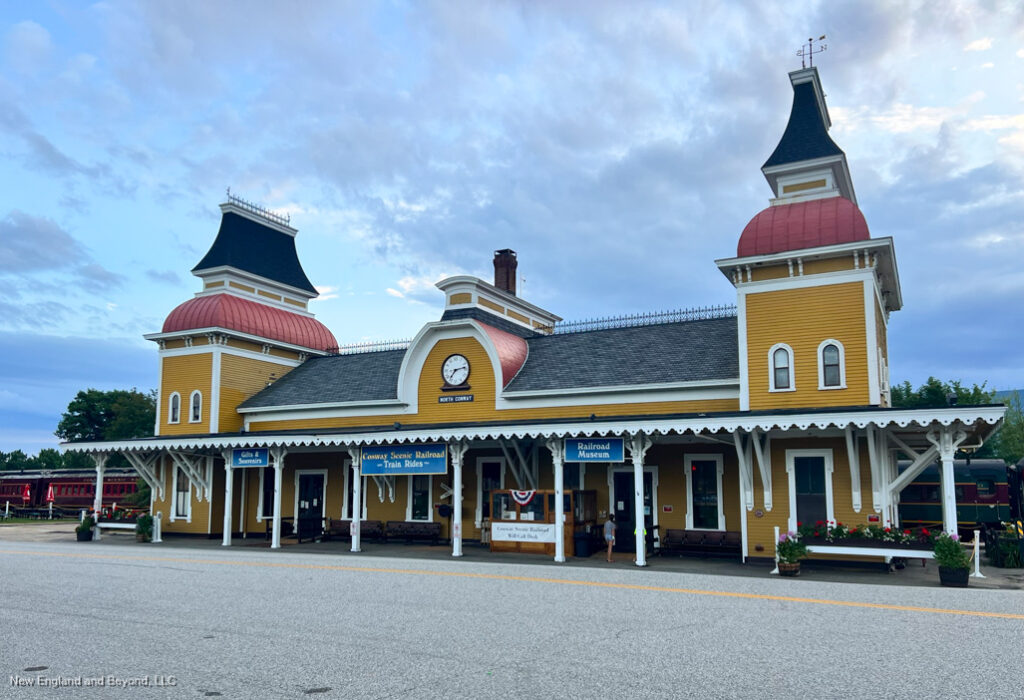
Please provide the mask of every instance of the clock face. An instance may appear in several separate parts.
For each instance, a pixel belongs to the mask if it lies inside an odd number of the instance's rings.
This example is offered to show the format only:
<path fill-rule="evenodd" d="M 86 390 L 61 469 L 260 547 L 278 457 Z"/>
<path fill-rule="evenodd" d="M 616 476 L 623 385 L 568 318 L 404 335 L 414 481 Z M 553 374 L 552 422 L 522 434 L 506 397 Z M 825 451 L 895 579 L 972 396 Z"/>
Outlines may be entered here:
<path fill-rule="evenodd" d="M 468 360 L 463 356 L 459 354 L 453 354 L 446 359 L 442 366 L 442 376 L 447 385 L 452 386 L 460 386 L 466 383 L 470 372 L 470 368 Z"/>

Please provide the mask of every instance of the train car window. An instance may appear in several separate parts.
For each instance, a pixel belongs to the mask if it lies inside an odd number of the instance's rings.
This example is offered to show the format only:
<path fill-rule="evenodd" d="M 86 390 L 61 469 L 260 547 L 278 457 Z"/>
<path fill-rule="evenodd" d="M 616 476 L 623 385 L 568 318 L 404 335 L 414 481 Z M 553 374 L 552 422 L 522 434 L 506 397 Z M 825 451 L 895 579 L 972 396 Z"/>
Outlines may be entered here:
<path fill-rule="evenodd" d="M 996 492 L 995 486 L 993 481 L 988 479 L 979 479 L 977 482 L 977 492 L 978 496 L 993 496 Z"/>
<path fill-rule="evenodd" d="M 962 486 L 957 485 L 955 488 L 955 498 L 957 502 L 964 500 L 964 490 Z"/>
<path fill-rule="evenodd" d="M 925 496 L 924 500 L 929 501 L 940 501 L 940 490 L 938 486 L 928 486 L 924 488 L 925 492 Z"/>

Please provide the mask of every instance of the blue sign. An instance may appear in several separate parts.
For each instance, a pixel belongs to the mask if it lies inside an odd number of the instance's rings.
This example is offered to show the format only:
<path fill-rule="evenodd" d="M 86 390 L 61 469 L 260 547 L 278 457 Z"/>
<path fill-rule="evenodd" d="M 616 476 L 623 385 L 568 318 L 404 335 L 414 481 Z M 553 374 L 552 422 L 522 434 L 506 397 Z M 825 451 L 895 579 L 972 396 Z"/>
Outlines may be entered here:
<path fill-rule="evenodd" d="M 268 448 L 247 448 L 243 449 L 232 449 L 231 467 L 264 467 L 269 466 L 269 452 Z"/>
<path fill-rule="evenodd" d="M 624 462 L 624 438 L 605 438 L 571 439 L 566 438 L 564 442 L 565 448 L 564 462 L 594 462 L 615 463 Z"/>
<path fill-rule="evenodd" d="M 421 445 L 374 447 L 364 447 L 361 451 L 361 474 L 372 476 L 442 474 L 447 474 L 447 445 L 442 443 Z"/>

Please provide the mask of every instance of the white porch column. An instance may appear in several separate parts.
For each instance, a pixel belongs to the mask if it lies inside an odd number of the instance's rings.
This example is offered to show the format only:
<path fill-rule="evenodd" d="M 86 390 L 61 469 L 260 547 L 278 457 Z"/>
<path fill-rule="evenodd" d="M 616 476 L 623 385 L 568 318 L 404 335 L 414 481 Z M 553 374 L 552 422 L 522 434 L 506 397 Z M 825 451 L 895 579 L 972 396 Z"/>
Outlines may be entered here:
<path fill-rule="evenodd" d="M 351 459 L 351 464 L 353 484 L 353 499 L 350 516 L 350 538 L 351 542 L 350 551 L 356 553 L 361 552 L 361 527 L 363 496 L 362 491 L 361 458 L 361 447 L 350 447 L 348 451 Z"/>
<path fill-rule="evenodd" d="M 946 533 L 951 535 L 957 533 L 956 499 L 955 492 L 954 457 L 956 449 L 966 438 L 966 433 L 958 430 L 954 436 L 953 428 L 942 428 L 936 437 L 934 431 L 928 432 L 927 439 L 937 447 L 940 461 L 940 476 L 943 511 L 943 528 Z"/>
<path fill-rule="evenodd" d="M 643 493 L 644 481 L 644 458 L 652 443 L 650 439 L 641 432 L 626 441 L 634 467 L 635 504 L 634 508 L 635 512 L 636 566 L 641 567 L 646 566 L 646 554 L 645 519 Z"/>
<path fill-rule="evenodd" d="M 230 546 L 232 535 L 232 516 L 233 494 L 233 474 L 234 470 L 231 461 L 232 454 L 230 450 L 225 450 L 223 454 L 225 473 L 225 489 L 224 512 L 223 533 L 222 546 Z"/>
<path fill-rule="evenodd" d="M 96 481 L 94 499 L 94 515 L 98 522 L 102 508 L 103 483 L 105 470 L 105 465 L 109 457 L 109 453 L 102 452 L 92 454 L 96 470 Z M 98 541 L 101 539 L 101 529 L 97 525 L 94 529 L 93 540 Z"/>
<path fill-rule="evenodd" d="M 274 472 L 274 501 L 271 548 L 273 549 L 280 548 L 281 536 L 281 509 L 283 478 L 284 461 L 287 451 L 284 447 L 271 448 L 270 453 L 273 460 Z"/>
<path fill-rule="evenodd" d="M 468 449 L 468 442 L 460 440 L 449 444 L 453 471 L 453 490 L 452 495 L 453 503 L 452 532 L 450 533 L 452 541 L 452 557 L 463 557 L 462 542 L 462 469 L 464 457 Z"/>
<path fill-rule="evenodd" d="M 552 458 L 554 474 L 555 506 L 555 551 L 554 562 L 565 563 L 564 520 L 564 443 L 561 438 L 553 438 L 547 442 L 547 447 L 551 454 Z"/>

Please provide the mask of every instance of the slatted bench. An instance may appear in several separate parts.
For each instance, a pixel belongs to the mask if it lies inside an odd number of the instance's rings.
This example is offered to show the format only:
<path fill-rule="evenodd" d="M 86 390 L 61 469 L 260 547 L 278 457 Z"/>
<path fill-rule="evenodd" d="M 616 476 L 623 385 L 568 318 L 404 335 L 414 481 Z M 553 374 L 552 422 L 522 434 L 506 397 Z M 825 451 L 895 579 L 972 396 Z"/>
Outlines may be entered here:
<path fill-rule="evenodd" d="M 401 540 L 409 544 L 415 541 L 429 541 L 431 545 L 438 545 L 441 534 L 441 523 L 432 522 L 387 521 L 385 535 L 385 541 Z"/>
<path fill-rule="evenodd" d="M 342 540 L 347 540 L 351 538 L 351 520 L 347 519 L 327 518 L 323 537 L 324 541 L 335 537 Z M 360 536 L 362 540 L 373 540 L 380 541 L 384 540 L 384 530 L 382 521 L 372 520 L 361 520 L 360 525 Z"/>
<path fill-rule="evenodd" d="M 740 556 L 742 547 L 741 533 L 729 531 L 705 531 L 674 529 L 667 529 L 661 539 L 660 553 L 665 554 L 697 554 L 703 556 L 713 555 L 732 556 Z"/>

